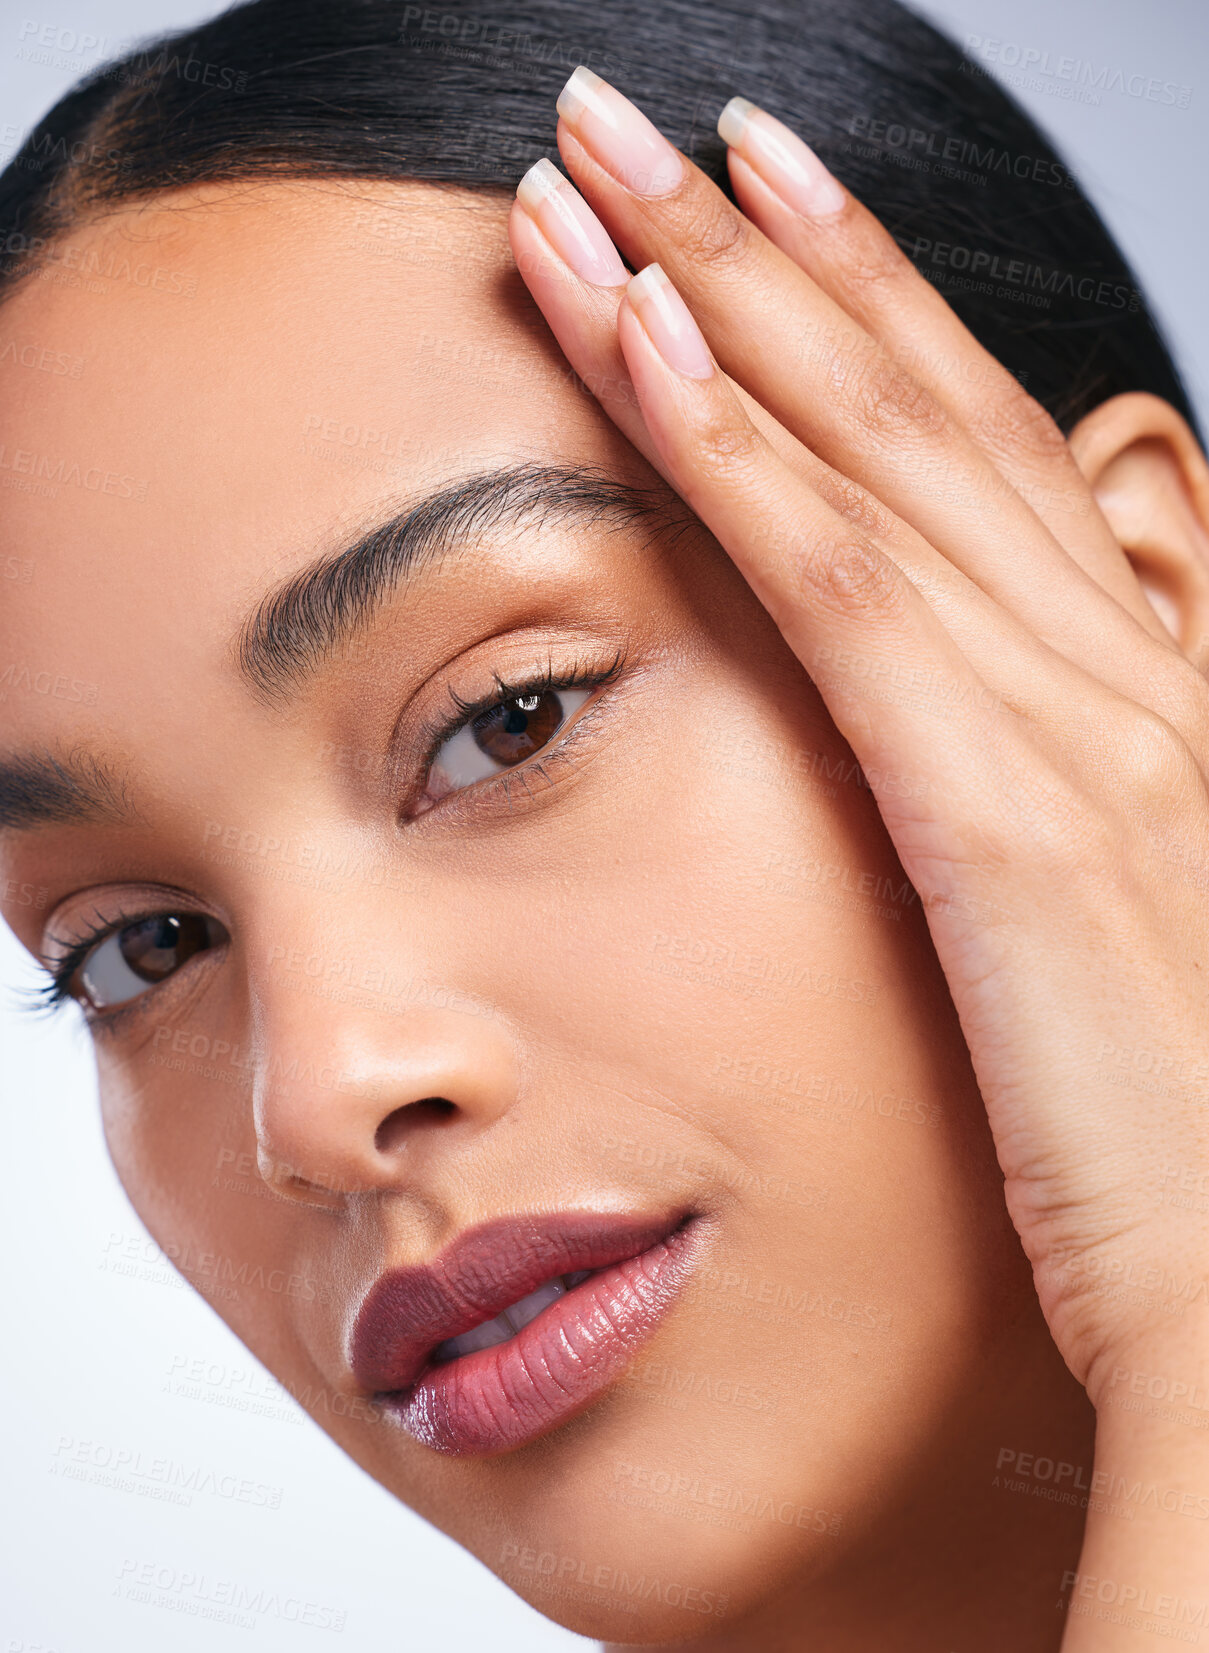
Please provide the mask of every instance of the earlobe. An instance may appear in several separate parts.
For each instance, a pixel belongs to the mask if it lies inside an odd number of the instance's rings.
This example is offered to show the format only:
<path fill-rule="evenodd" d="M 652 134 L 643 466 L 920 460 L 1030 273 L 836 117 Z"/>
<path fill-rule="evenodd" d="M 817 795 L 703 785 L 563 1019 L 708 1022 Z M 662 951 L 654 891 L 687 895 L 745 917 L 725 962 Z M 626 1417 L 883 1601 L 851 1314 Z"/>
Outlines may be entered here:
<path fill-rule="evenodd" d="M 1156 613 L 1199 669 L 1209 672 L 1209 464 L 1187 422 L 1168 402 L 1147 393 L 1128 393 L 1111 398 L 1078 423 L 1069 440 L 1072 453 Z"/>

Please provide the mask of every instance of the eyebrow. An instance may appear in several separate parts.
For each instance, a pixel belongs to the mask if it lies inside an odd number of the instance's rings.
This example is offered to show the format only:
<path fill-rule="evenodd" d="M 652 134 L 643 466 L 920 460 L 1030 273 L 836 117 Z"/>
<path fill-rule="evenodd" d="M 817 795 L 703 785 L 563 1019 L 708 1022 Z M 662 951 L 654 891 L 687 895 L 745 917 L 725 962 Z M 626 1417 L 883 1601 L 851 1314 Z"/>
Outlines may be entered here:
<path fill-rule="evenodd" d="M 16 755 L 0 762 L 0 831 L 16 831 L 44 825 L 101 822 L 124 824 L 138 817 L 117 769 L 87 747 L 79 746 L 66 752 L 46 748 Z"/>
<path fill-rule="evenodd" d="M 368 625 L 376 611 L 421 569 L 471 549 L 484 535 L 558 519 L 586 527 L 604 519 L 619 526 L 645 519 L 676 516 L 671 493 L 628 485 L 595 468 L 535 465 L 530 463 L 460 477 L 415 502 L 344 549 L 318 559 L 261 600 L 240 631 L 236 647 L 239 671 L 258 699 L 267 704 L 280 703 L 330 653 Z"/>
<path fill-rule="evenodd" d="M 412 502 L 341 549 L 326 552 L 260 599 L 239 629 L 231 646 L 236 668 L 256 700 L 267 707 L 285 705 L 334 650 L 368 627 L 378 611 L 416 573 L 470 550 L 486 535 L 557 520 L 587 528 L 603 521 L 615 526 L 641 523 L 680 532 L 693 520 L 682 502 L 665 486 L 645 488 L 625 483 L 599 468 L 519 464 L 460 476 Z M 0 759 L 0 831 L 16 832 L 47 825 L 132 822 L 139 818 L 118 766 L 100 752 L 79 744 L 70 750 L 29 751 Z"/>

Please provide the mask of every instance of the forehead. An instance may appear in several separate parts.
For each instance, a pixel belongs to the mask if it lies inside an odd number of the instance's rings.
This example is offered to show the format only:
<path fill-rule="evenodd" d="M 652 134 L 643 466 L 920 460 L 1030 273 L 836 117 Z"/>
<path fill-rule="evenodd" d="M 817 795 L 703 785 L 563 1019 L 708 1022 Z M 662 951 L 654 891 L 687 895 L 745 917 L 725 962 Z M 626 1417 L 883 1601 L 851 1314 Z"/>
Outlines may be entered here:
<path fill-rule="evenodd" d="M 508 200 L 411 184 L 321 181 L 202 187 L 124 209 L 64 239 L 45 268 L 0 305 L 0 660 L 55 692 L 7 695 L 3 721 L 33 739 L 78 724 L 89 702 L 146 720 L 215 672 L 216 639 L 233 633 L 252 602 L 350 529 L 464 471 L 524 459 L 598 462 L 621 441 L 571 375 L 517 274 L 506 236 Z M 158 674 L 144 634 L 171 637 L 172 670 Z"/>
<path fill-rule="evenodd" d="M 61 242 L 47 268 L 0 305 L 0 505 L 5 553 L 35 567 L 42 591 L 66 574 L 104 602 L 122 572 L 149 601 L 164 578 L 189 578 L 200 566 L 230 594 L 233 614 L 264 580 L 305 559 L 318 531 L 482 461 L 599 444 L 600 415 L 571 380 L 515 270 L 506 235 L 507 201 L 415 184 L 320 182 L 208 187 L 124 209 Z"/>

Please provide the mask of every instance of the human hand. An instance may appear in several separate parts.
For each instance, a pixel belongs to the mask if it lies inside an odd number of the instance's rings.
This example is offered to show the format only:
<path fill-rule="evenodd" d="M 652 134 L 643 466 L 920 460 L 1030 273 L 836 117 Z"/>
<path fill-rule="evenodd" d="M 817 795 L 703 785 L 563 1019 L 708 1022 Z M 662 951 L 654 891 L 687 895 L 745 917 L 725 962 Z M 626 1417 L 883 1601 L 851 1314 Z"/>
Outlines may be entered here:
<path fill-rule="evenodd" d="M 1209 1173 L 1209 1120 L 1193 1085 L 1179 1081 L 1148 1097 L 1114 1084 L 1107 1053 L 1125 1047 L 1161 1053 L 1178 1077 L 1198 1070 L 1209 1049 L 1205 894 L 1189 868 L 1209 869 L 1209 685 L 1159 621 L 1056 424 L 974 338 L 881 227 L 778 122 L 741 104 L 723 123 L 739 210 L 612 88 L 579 70 L 559 101 L 558 147 L 595 216 L 548 162 L 526 175 L 509 226 L 517 264 L 567 358 L 622 431 L 664 476 L 734 560 L 815 683 L 865 771 L 903 867 L 919 893 L 973 1061 L 1005 1179 L 1005 1193 L 1056 1345 L 1099 1407 L 1117 1369 L 1153 1364 L 1157 1348 L 1189 1360 L 1209 1357 L 1207 1334 L 1175 1323 L 1159 1291 L 1106 1289 L 1115 1282 L 1199 1281 L 1195 1328 L 1204 1327 L 1209 1217 L 1157 1201 L 1163 1169 Z M 918 776 L 912 789 L 881 787 L 878 776 Z M 642 273 L 630 283 L 612 242 Z"/>

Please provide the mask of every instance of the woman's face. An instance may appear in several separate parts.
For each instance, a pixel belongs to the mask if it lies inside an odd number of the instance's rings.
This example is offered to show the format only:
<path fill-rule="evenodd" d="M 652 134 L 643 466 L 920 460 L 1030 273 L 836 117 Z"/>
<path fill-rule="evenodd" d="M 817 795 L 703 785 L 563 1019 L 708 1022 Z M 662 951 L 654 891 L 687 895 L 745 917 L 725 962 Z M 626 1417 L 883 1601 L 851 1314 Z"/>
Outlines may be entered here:
<path fill-rule="evenodd" d="M 0 425 L 5 593 L 0 654 L 4 758 L 56 760 L 40 784 L 18 766 L 6 812 L 3 913 L 27 947 L 49 957 L 107 930 L 72 986 L 90 997 L 106 1131 L 118 1172 L 151 1233 L 236 1332 L 357 1462 L 548 1614 L 588 1634 L 628 1641 L 691 1639 L 810 1574 L 820 1590 L 906 1506 L 960 1509 L 957 1484 L 986 1489 L 1002 1445 L 1046 1449 L 1044 1419 L 1072 1403 L 1009 1225 L 982 1109 L 925 925 L 864 786 L 811 685 L 732 565 L 572 379 L 513 268 L 503 201 L 413 186 L 275 183 L 165 197 L 78 232 L 6 302 Z M 510 1343 L 432 1363 L 433 1350 L 547 1279 L 598 1268 Z M 381 1399 L 428 1367 L 415 1399 Z"/>

